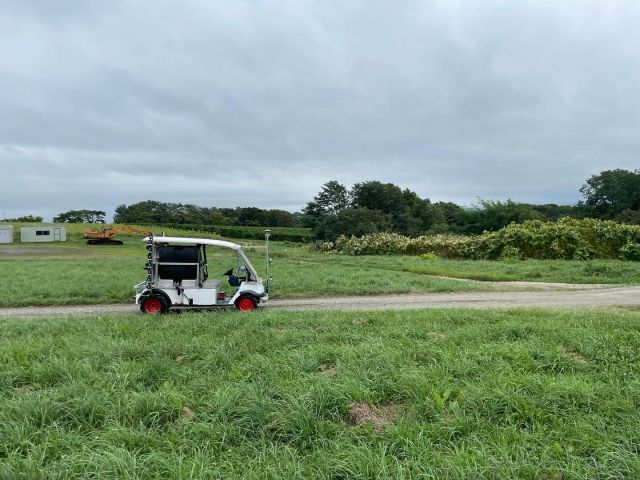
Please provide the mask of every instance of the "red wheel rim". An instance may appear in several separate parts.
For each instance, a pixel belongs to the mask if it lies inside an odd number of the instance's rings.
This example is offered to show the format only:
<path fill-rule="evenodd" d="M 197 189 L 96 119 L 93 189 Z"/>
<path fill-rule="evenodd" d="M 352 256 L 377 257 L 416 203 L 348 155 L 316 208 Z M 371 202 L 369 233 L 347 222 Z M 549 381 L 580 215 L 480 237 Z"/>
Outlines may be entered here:
<path fill-rule="evenodd" d="M 238 302 L 238 309 L 241 311 L 249 311 L 254 309 L 255 307 L 253 300 L 247 297 L 242 297 Z"/>
<path fill-rule="evenodd" d="M 156 298 L 150 298 L 148 299 L 147 299 L 144 305 L 145 312 L 149 314 L 156 314 L 161 312 L 161 308 L 162 306 L 160 300 Z"/>

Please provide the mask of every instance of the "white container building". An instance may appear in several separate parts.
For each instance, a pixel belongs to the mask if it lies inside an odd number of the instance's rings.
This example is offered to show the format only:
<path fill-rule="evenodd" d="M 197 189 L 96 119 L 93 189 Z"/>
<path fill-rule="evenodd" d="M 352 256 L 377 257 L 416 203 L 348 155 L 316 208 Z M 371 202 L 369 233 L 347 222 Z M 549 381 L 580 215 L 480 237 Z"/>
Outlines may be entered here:
<path fill-rule="evenodd" d="M 13 231 L 14 229 L 12 225 L 1 225 L 0 223 L 0 244 L 14 243 L 13 242 Z"/>
<path fill-rule="evenodd" d="M 66 227 L 62 226 L 30 226 L 28 227 L 21 227 L 21 242 L 25 243 L 40 242 L 62 242 L 66 241 Z"/>

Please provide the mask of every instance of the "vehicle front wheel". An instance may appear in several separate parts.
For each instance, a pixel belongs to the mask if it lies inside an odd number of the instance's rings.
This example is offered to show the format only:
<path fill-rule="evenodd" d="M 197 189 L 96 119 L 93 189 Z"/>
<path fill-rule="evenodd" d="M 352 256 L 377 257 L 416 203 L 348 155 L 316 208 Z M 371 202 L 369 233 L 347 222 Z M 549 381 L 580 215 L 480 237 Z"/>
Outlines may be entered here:
<path fill-rule="evenodd" d="M 154 296 L 152 296 L 147 298 L 141 303 L 140 308 L 142 312 L 151 315 L 167 313 L 168 309 L 164 302 L 163 302 L 161 298 Z"/>
<path fill-rule="evenodd" d="M 237 309 L 241 311 L 250 311 L 255 309 L 256 307 L 256 303 L 254 299 L 248 296 L 243 296 L 238 299 L 235 303 Z"/>

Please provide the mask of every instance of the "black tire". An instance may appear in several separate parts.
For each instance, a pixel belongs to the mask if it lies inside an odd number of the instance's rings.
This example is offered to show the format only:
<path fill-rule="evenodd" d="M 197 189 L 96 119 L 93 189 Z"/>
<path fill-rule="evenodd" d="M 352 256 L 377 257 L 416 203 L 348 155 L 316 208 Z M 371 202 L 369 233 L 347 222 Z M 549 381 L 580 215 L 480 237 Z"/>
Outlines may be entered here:
<path fill-rule="evenodd" d="M 256 309 L 257 303 L 256 299 L 251 296 L 247 295 L 243 295 L 236 300 L 235 305 L 236 309 L 240 311 L 252 311 Z"/>
<path fill-rule="evenodd" d="M 140 305 L 140 309 L 143 313 L 152 315 L 157 314 L 165 314 L 169 312 L 169 307 L 166 302 L 162 297 L 155 295 L 150 295 L 141 299 Z"/>

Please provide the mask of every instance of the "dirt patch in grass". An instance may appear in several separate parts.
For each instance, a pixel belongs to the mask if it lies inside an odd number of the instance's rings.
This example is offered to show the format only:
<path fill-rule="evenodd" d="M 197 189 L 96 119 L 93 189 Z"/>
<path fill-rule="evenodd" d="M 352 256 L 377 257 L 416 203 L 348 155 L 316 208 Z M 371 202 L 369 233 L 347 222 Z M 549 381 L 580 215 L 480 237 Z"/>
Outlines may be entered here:
<path fill-rule="evenodd" d="M 336 369 L 334 365 L 330 364 L 322 364 L 318 369 L 320 374 L 322 375 L 331 377 L 336 375 Z"/>
<path fill-rule="evenodd" d="M 442 333 L 436 332 L 428 332 L 427 335 L 428 336 L 431 338 L 436 339 L 445 339 L 446 337 L 446 335 Z"/>
<path fill-rule="evenodd" d="M 393 423 L 397 415 L 399 408 L 398 406 L 389 404 L 378 407 L 374 407 L 365 403 L 353 402 L 349 406 L 349 412 L 350 416 L 349 421 L 350 425 L 358 426 L 363 425 L 368 423 L 372 424 L 375 431 L 379 431 L 386 426 Z"/>
<path fill-rule="evenodd" d="M 370 321 L 366 318 L 357 318 L 353 320 L 352 319 L 352 324 L 355 325 L 369 325 Z"/>
<path fill-rule="evenodd" d="M 181 408 L 180 414 L 178 420 L 182 422 L 187 421 L 193 418 L 194 414 L 193 410 L 189 407 L 185 406 Z"/>
<path fill-rule="evenodd" d="M 15 394 L 20 395 L 27 395 L 31 394 L 34 390 L 33 389 L 30 385 L 24 385 L 14 388 L 14 390 Z"/>
<path fill-rule="evenodd" d="M 582 355 L 576 352 L 570 350 L 563 347 L 560 348 L 560 353 L 564 356 L 569 358 L 573 360 L 577 363 L 581 365 L 586 366 L 590 365 L 589 361 Z"/>

